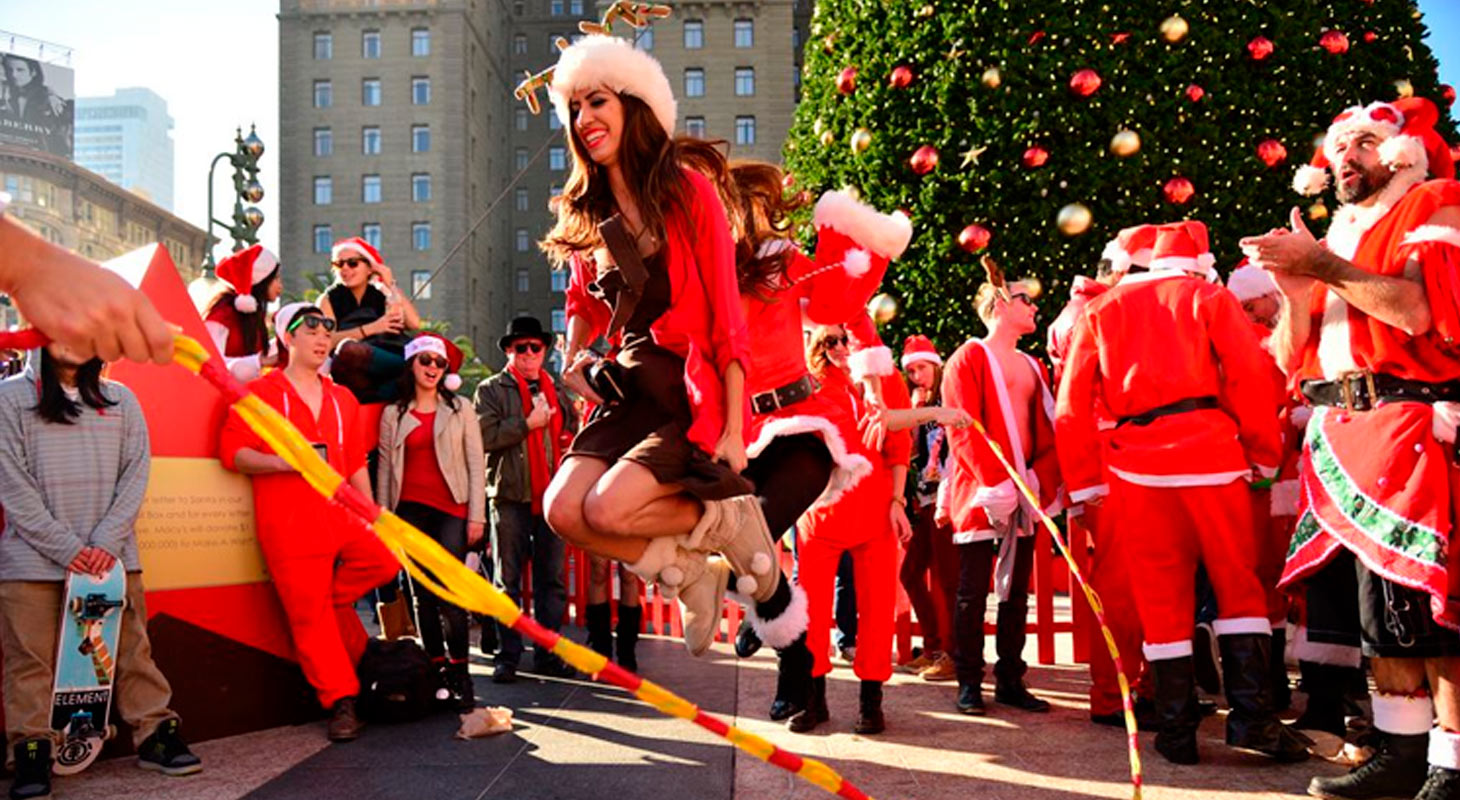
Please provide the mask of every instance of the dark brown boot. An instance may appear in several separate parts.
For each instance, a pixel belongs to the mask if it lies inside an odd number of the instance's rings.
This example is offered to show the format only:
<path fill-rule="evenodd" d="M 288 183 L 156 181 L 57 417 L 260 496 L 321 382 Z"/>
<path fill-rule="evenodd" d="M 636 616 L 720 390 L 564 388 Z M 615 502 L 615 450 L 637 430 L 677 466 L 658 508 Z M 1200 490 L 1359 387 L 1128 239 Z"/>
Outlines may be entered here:
<path fill-rule="evenodd" d="M 358 738 L 365 724 L 358 717 L 356 711 L 356 697 L 346 697 L 336 701 L 331 710 L 332 715 L 327 727 L 327 735 L 329 740 L 336 743 L 352 741 Z"/>

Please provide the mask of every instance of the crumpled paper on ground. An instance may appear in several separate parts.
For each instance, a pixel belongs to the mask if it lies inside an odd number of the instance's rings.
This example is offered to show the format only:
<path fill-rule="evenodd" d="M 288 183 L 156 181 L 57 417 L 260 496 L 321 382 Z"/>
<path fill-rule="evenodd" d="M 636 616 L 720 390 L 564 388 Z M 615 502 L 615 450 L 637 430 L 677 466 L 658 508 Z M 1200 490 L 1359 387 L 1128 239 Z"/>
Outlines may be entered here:
<path fill-rule="evenodd" d="M 513 711 L 505 707 L 478 707 L 471 712 L 460 715 L 461 725 L 455 735 L 459 739 L 468 740 L 511 731 L 513 727 Z"/>
<path fill-rule="evenodd" d="M 1362 746 L 1326 732 L 1308 730 L 1302 732 L 1314 741 L 1307 749 L 1315 756 L 1346 767 L 1356 767 L 1369 759 L 1373 753 L 1371 748 Z"/>

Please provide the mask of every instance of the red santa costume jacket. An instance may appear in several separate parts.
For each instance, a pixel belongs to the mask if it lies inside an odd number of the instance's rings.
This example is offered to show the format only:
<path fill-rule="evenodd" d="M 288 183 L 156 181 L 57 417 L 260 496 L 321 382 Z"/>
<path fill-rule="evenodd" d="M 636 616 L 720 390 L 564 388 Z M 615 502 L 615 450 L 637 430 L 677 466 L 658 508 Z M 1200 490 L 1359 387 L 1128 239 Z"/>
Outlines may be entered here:
<path fill-rule="evenodd" d="M 724 428 L 725 412 L 724 370 L 733 362 L 750 364 L 749 335 L 739 297 L 733 242 L 720 197 L 711 182 L 698 172 L 686 169 L 681 171 L 689 186 L 686 211 L 673 207 L 665 213 L 667 260 L 671 289 L 671 307 L 650 327 L 655 343 L 683 357 L 692 419 L 688 439 L 707 453 L 713 453 Z M 589 323 L 591 340 L 605 334 L 613 313 L 610 306 L 587 289 L 597 278 L 597 269 L 591 257 L 579 256 L 571 259 L 571 272 L 566 297 L 566 317 L 578 317 Z M 748 397 L 743 412 L 749 422 Z"/>
<path fill-rule="evenodd" d="M 1061 377 L 1064 359 L 1068 353 L 1074 327 L 1089 302 L 1107 291 L 1106 285 L 1085 276 L 1076 276 L 1070 288 L 1070 300 L 1049 327 L 1047 338 L 1047 351 L 1054 368 L 1053 373 L 1054 383 L 1057 387 Z"/>
<path fill-rule="evenodd" d="M 205 316 L 205 327 L 232 374 L 241 381 L 247 382 L 259 376 L 262 371 L 261 358 L 266 342 L 260 341 L 258 351 L 250 352 L 244 345 L 242 334 L 242 324 L 239 312 L 234 308 L 231 295 L 225 295 Z"/>
<path fill-rule="evenodd" d="M 1360 413 L 1333 407 L 1316 407 L 1308 424 L 1303 456 L 1299 517 L 1282 582 L 1286 587 L 1317 570 L 1341 547 L 1352 551 L 1369 569 L 1394 582 L 1429 593 L 1436 622 L 1460 630 L 1460 570 L 1447 569 L 1460 556 L 1453 530 L 1455 471 L 1450 464 L 1451 446 L 1436 439 L 1437 416 L 1432 405 L 1394 401 Z M 1439 209 L 1460 206 L 1460 182 L 1435 180 L 1415 185 L 1415 178 L 1398 173 L 1371 208 L 1344 207 L 1336 214 L 1325 243 L 1328 249 L 1366 271 L 1389 276 L 1412 274 L 1423 283 L 1432 318 L 1432 328 L 1415 337 L 1357 310 L 1323 287 L 1315 287 L 1311 330 L 1297 379 L 1331 379 L 1357 370 L 1435 384 L 1460 379 L 1460 229 L 1426 224 Z"/>

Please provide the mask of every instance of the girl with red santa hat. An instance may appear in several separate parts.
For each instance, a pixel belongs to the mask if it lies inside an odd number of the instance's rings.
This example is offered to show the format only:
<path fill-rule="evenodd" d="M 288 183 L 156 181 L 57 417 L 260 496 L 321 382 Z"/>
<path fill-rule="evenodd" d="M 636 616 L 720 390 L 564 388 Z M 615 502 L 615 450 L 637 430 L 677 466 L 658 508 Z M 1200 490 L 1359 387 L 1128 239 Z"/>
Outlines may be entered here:
<path fill-rule="evenodd" d="M 206 329 L 230 370 L 239 380 L 247 381 L 259 376 L 263 368 L 279 365 L 280 353 L 269 337 L 266 322 L 266 308 L 283 292 L 278 259 L 270 250 L 256 244 L 226 257 L 217 265 L 216 274 L 226 286 L 206 304 L 203 314 Z"/>

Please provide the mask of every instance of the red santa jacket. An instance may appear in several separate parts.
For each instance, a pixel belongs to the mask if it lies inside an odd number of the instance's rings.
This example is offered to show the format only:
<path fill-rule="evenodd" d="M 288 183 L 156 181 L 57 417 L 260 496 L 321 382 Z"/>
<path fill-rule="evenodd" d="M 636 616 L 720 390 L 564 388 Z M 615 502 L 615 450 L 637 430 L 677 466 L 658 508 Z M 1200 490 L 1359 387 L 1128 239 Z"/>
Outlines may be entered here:
<path fill-rule="evenodd" d="M 707 453 L 713 453 L 725 425 L 725 395 L 722 375 L 731 362 L 749 365 L 749 336 L 739 298 L 733 242 L 720 196 L 708 179 L 696 171 L 681 170 L 689 186 L 687 210 L 672 207 L 666 210 L 667 260 L 672 299 L 670 308 L 650 327 L 655 342 L 685 359 L 685 377 L 693 419 L 687 438 Z M 613 312 L 610 306 L 587 289 L 597 278 L 596 266 L 590 257 L 573 257 L 571 271 L 566 297 L 566 317 L 578 317 L 589 323 L 591 340 L 605 334 Z M 749 423 L 748 398 L 742 412 Z"/>
<path fill-rule="evenodd" d="M 1107 492 L 1099 452 L 1112 472 L 1126 481 L 1149 486 L 1220 485 L 1247 475 L 1255 465 L 1268 475 L 1274 474 L 1281 458 L 1281 439 L 1272 404 L 1274 390 L 1256 338 L 1235 297 L 1223 287 L 1172 269 L 1130 275 L 1087 306 L 1082 324 L 1077 326 L 1059 392 L 1056 417 L 1059 459 L 1072 502 L 1080 502 Z M 1117 422 L 1185 399 L 1216 398 L 1220 407 L 1162 416 L 1145 425 L 1128 423 L 1100 433 L 1097 408 L 1105 408 Z"/>
<path fill-rule="evenodd" d="M 1076 276 L 1070 288 L 1070 300 L 1049 327 L 1047 337 L 1047 352 L 1053 365 L 1054 384 L 1058 385 L 1062 375 L 1064 361 L 1069 349 L 1075 323 L 1081 316 L 1089 301 L 1107 291 L 1108 287 L 1104 284 L 1084 276 Z"/>
<path fill-rule="evenodd" d="M 210 309 L 205 318 L 205 327 L 230 370 L 239 380 L 246 382 L 259 376 L 262 370 L 261 357 L 267 341 L 261 341 L 257 350 L 252 352 L 245 346 L 242 335 L 242 319 L 232 303 L 233 294 L 226 294 Z"/>
<path fill-rule="evenodd" d="M 1039 496 L 1041 505 L 1047 513 L 1058 513 L 1061 503 L 1061 480 L 1055 445 L 1054 416 L 1055 404 L 1044 366 L 1031 356 L 1024 355 L 1038 380 L 1029 414 L 1034 440 L 1025 443 L 1015 421 L 1007 386 L 1000 364 L 981 340 L 971 339 L 956 350 L 945 366 L 941 390 L 944 406 L 963 410 L 980 423 L 1023 479 Z M 984 437 L 974 428 L 948 428 L 949 464 L 940 486 L 940 503 L 950 512 L 956 542 L 963 543 L 995 538 L 1024 499 Z M 1019 535 L 1032 535 L 1033 525 L 1026 525 Z"/>

